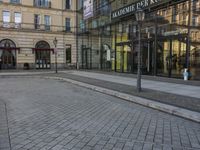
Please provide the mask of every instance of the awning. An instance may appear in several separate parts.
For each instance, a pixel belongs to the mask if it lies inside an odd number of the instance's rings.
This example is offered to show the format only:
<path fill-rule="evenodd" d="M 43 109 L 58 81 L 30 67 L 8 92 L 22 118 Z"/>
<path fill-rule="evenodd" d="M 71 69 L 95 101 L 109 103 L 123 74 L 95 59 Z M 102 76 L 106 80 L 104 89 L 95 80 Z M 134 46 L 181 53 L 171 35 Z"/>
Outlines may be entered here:
<path fill-rule="evenodd" d="M 0 47 L 0 50 L 16 50 L 17 51 L 18 50 L 19 52 L 20 48 L 14 47 Z"/>
<path fill-rule="evenodd" d="M 32 48 L 32 52 L 34 53 L 36 51 L 52 51 L 54 54 L 54 49 L 46 49 L 36 48 Z"/>
<path fill-rule="evenodd" d="M 0 47 L 0 50 L 12 51 L 12 50 L 20 52 L 20 48 L 16 47 Z"/>

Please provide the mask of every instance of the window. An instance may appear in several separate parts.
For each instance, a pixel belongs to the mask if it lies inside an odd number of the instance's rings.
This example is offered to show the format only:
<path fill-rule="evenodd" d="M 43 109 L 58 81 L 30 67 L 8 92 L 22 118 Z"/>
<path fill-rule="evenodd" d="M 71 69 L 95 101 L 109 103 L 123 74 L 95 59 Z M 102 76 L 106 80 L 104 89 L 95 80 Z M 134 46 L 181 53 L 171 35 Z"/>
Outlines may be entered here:
<path fill-rule="evenodd" d="M 34 23 L 35 29 L 39 29 L 40 27 L 40 15 L 36 14 L 34 16 Z"/>
<path fill-rule="evenodd" d="M 20 0 L 10 0 L 11 3 L 20 4 Z"/>
<path fill-rule="evenodd" d="M 45 30 L 50 30 L 51 20 L 50 16 L 46 15 L 44 17 Z"/>
<path fill-rule="evenodd" d="M 101 0 L 100 3 L 100 9 L 99 7 L 100 12 L 102 15 L 106 15 L 110 13 L 111 7 L 110 9 L 110 5 L 108 1 L 109 0 Z"/>
<path fill-rule="evenodd" d="M 87 28 L 85 28 L 85 24 L 84 20 L 80 20 L 80 28 L 82 32 Z"/>
<path fill-rule="evenodd" d="M 120 23 L 119 25 L 118 23 L 118 29 L 119 33 L 122 33 L 123 26 L 124 25 Z"/>
<path fill-rule="evenodd" d="M 3 27 L 9 27 L 10 19 L 10 12 L 8 11 L 3 11 Z"/>
<path fill-rule="evenodd" d="M 177 6 L 176 5 L 172 7 L 172 23 L 176 23 L 177 17 Z"/>
<path fill-rule="evenodd" d="M 183 12 L 182 19 L 183 20 L 182 23 L 183 25 L 187 25 L 188 21 L 188 14 L 184 13 Z"/>
<path fill-rule="evenodd" d="M 198 16 L 196 15 L 195 14 L 192 18 L 192 25 L 194 26 L 198 26 Z"/>
<path fill-rule="evenodd" d="M 14 15 L 15 28 L 20 28 L 22 19 L 21 13 L 17 12 L 15 12 Z"/>
<path fill-rule="evenodd" d="M 66 50 L 66 63 L 71 63 L 71 45 L 69 45 L 69 46 Z"/>
<path fill-rule="evenodd" d="M 65 8 L 67 9 L 71 9 L 71 0 L 66 0 L 66 4 Z"/>
<path fill-rule="evenodd" d="M 70 18 L 66 18 L 66 32 L 70 32 L 71 30 L 71 24 L 70 26 L 71 22 L 70 24 L 71 20 Z"/>
<path fill-rule="evenodd" d="M 51 2 L 48 0 L 34 0 L 34 6 L 41 7 L 49 7 L 50 9 L 51 5 Z"/>
<path fill-rule="evenodd" d="M 192 6 L 193 8 L 191 9 L 196 10 L 198 7 L 197 0 L 192 0 Z"/>
<path fill-rule="evenodd" d="M 79 10 L 83 8 L 83 0 L 79 0 L 78 4 L 78 8 Z"/>

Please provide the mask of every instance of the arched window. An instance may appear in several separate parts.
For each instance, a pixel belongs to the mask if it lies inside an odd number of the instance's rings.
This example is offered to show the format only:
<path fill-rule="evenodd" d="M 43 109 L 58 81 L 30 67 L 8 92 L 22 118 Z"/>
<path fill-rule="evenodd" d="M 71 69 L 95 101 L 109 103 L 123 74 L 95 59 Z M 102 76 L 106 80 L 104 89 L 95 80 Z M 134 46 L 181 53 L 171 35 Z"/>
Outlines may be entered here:
<path fill-rule="evenodd" d="M 35 48 L 40 49 L 50 49 L 50 45 L 45 41 L 39 41 L 39 43 L 38 41 L 35 47 Z"/>
<path fill-rule="evenodd" d="M 1 57 L 3 53 L 3 50 L 9 49 L 13 51 L 11 51 L 14 56 L 16 55 L 15 49 L 12 50 L 12 48 L 16 48 L 16 46 L 14 42 L 12 40 L 8 39 L 4 39 L 0 41 L 0 57 Z"/>
<path fill-rule="evenodd" d="M 16 46 L 14 42 L 12 40 L 8 39 L 4 39 L 0 41 L 0 47 L 3 48 L 15 48 Z"/>

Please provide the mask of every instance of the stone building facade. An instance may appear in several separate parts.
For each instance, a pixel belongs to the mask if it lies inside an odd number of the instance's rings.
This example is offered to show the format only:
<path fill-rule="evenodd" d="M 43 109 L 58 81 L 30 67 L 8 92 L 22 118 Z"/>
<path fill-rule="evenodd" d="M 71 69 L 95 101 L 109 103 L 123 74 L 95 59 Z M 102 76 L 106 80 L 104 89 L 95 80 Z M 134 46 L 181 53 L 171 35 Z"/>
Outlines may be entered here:
<path fill-rule="evenodd" d="M 0 3 L 0 65 L 1 69 L 20 69 L 24 68 L 37 69 L 47 69 L 54 68 L 55 64 L 55 55 L 57 54 L 57 63 L 59 68 L 65 68 L 71 66 L 76 66 L 77 59 L 76 36 L 76 0 L 1 0 Z M 56 45 L 54 43 L 55 38 L 58 40 Z M 54 50 L 55 46 L 56 46 L 57 50 L 56 54 Z"/>

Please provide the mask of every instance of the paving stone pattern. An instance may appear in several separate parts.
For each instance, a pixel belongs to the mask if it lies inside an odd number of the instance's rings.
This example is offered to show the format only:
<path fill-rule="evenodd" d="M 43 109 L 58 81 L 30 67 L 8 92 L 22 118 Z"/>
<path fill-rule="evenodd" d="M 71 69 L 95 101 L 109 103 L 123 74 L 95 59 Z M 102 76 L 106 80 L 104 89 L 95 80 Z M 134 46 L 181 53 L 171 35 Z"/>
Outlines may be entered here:
<path fill-rule="evenodd" d="M 12 150 L 45 150 L 49 149 L 54 150 L 81 150 L 98 150 L 102 149 L 107 150 L 178 150 L 200 150 L 200 125 L 194 122 L 164 113 L 138 105 L 80 87 L 65 82 L 53 80 L 21 77 L 15 78 L 9 77 L 11 78 L 0 78 L 0 94 L 2 99 L 6 102 L 8 114 L 8 123 Z"/>
<path fill-rule="evenodd" d="M 109 89 L 132 95 L 141 97 L 152 100 L 167 104 L 183 108 L 194 111 L 199 112 L 200 112 L 200 98 L 196 98 L 185 96 L 169 93 L 159 91 L 148 89 L 142 88 L 142 92 L 140 93 L 137 92 L 136 87 L 132 86 L 109 81 L 100 80 L 93 78 L 80 76 L 82 75 L 76 75 L 72 74 L 65 72 L 67 73 L 51 74 L 44 74 L 44 76 L 57 76 L 59 77 L 71 79 L 77 81 L 82 82 L 93 85 Z"/>

